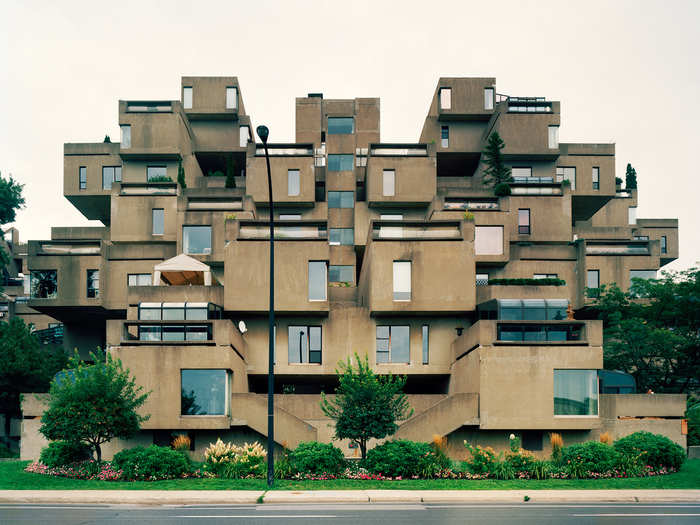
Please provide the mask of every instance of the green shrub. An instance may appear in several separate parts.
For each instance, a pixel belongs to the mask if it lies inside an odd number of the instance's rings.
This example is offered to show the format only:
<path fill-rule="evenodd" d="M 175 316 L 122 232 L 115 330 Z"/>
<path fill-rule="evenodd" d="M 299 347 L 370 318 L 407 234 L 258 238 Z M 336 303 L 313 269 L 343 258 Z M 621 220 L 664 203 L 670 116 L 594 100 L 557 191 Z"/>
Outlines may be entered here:
<path fill-rule="evenodd" d="M 58 467 L 86 460 L 92 458 L 91 450 L 87 445 L 78 442 L 60 441 L 51 441 L 47 447 L 43 448 L 40 454 L 39 462 L 51 468 Z"/>
<path fill-rule="evenodd" d="M 152 177 L 147 181 L 148 183 L 169 182 L 173 182 L 171 177 L 167 176 L 159 175 L 161 176 L 156 176 Z"/>
<path fill-rule="evenodd" d="M 432 477 L 439 471 L 448 468 L 450 464 L 449 459 L 440 451 L 435 449 L 427 443 L 404 440 L 392 440 L 378 446 L 368 452 L 364 467 L 371 472 L 377 474 L 382 474 L 389 477 L 411 477 L 415 476 Z"/>
<path fill-rule="evenodd" d="M 552 470 L 552 466 L 550 462 L 545 460 L 534 460 L 530 467 L 529 472 L 531 477 L 538 480 L 548 479 Z"/>
<path fill-rule="evenodd" d="M 138 447 L 121 451 L 114 455 L 112 466 L 123 471 L 123 478 L 129 480 L 157 480 L 178 478 L 190 471 L 190 464 L 188 458 L 182 453 L 167 447 L 161 447 L 154 444 L 146 448 Z"/>
<path fill-rule="evenodd" d="M 687 446 L 696 446 L 700 445 L 700 403 L 696 400 L 688 399 L 688 408 L 686 412 L 686 417 L 688 421 L 688 425 Z"/>
<path fill-rule="evenodd" d="M 509 480 L 515 478 L 516 472 L 512 465 L 509 461 L 505 460 L 497 460 L 493 465 L 490 474 L 497 479 L 504 480 Z"/>
<path fill-rule="evenodd" d="M 504 182 L 497 184 L 494 188 L 494 192 L 495 196 L 507 196 L 511 195 L 511 189 L 509 184 Z"/>
<path fill-rule="evenodd" d="M 5 446 L 0 444 L 0 458 L 15 458 L 20 457 L 18 453 L 11 450 Z"/>
<path fill-rule="evenodd" d="M 641 456 L 640 461 L 645 465 L 649 465 L 655 468 L 668 468 L 679 469 L 683 463 L 686 457 L 684 449 L 665 436 L 644 431 L 639 431 L 622 438 L 614 442 L 614 448 L 620 453 L 627 456 Z"/>
<path fill-rule="evenodd" d="M 497 460 L 495 451 L 490 447 L 474 446 L 465 441 L 464 446 L 468 449 L 471 454 L 471 459 L 466 460 L 467 467 L 472 474 L 487 474 L 491 473 Z"/>
<path fill-rule="evenodd" d="M 284 455 L 274 462 L 274 475 L 275 479 L 287 479 L 291 477 L 294 473 L 292 465 L 289 455 L 289 453 L 285 453 Z"/>
<path fill-rule="evenodd" d="M 524 472 L 531 473 L 533 466 L 536 462 L 536 459 L 533 454 L 520 448 L 514 452 L 512 450 L 505 453 L 505 459 L 513 468 L 517 472 Z"/>
<path fill-rule="evenodd" d="M 517 285 L 540 286 L 545 286 L 549 285 L 554 286 L 563 286 L 566 284 L 565 280 L 557 278 L 546 278 L 542 279 L 526 278 L 497 278 L 495 279 L 489 279 L 488 285 Z"/>
<path fill-rule="evenodd" d="M 609 472 L 618 468 L 620 459 L 620 453 L 610 446 L 596 441 L 591 441 L 583 443 L 571 445 L 562 449 L 562 462 L 568 469 L 571 476 L 575 478 L 587 477 L 591 472 L 602 473 Z"/>
<path fill-rule="evenodd" d="M 290 453 L 290 459 L 292 470 L 296 473 L 302 473 L 319 474 L 323 473 L 334 474 L 340 473 L 345 467 L 345 460 L 342 451 L 337 447 L 332 444 L 323 443 L 312 441 L 300 443 L 295 450 Z"/>

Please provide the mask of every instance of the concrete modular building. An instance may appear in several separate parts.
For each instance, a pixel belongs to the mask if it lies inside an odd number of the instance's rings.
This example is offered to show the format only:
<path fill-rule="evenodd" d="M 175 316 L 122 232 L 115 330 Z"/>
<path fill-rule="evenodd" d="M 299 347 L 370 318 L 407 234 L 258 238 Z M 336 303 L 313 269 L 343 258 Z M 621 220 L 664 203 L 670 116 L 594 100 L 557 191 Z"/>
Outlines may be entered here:
<path fill-rule="evenodd" d="M 562 433 L 565 443 L 596 438 L 602 430 L 617 436 L 648 427 L 686 445 L 680 428 L 685 396 L 651 396 L 600 391 L 598 372 L 603 368 L 602 325 L 587 314 L 587 290 L 612 281 L 626 288 L 633 277 L 647 277 L 678 256 L 677 220 L 636 219 L 636 190 L 623 190 L 615 182 L 614 144 L 559 144 L 560 103 L 541 98 L 500 95 L 494 78 L 440 78 L 418 144 L 381 143 L 379 99 L 333 100 L 314 93 L 296 100 L 296 142 L 270 145 L 276 230 L 275 438 L 290 448 L 303 440 L 331 440 L 332 427 L 319 408 L 320 393 L 333 393 L 337 361 L 365 353 L 378 373 L 405 374 L 414 417 L 402 423 L 395 437 L 425 440 L 447 435 L 451 455 L 464 455 L 463 441 L 506 447 L 509 433 L 521 434 L 525 449 L 548 454 L 550 432 Z M 143 411 L 151 415 L 134 443 L 168 443 L 174 433 L 189 433 L 198 452 L 218 437 L 227 440 L 264 439 L 266 428 L 269 205 L 264 152 L 254 139 L 237 77 L 182 77 L 181 101 L 119 101 L 120 144 L 65 144 L 64 194 L 86 217 L 103 221 L 103 228 L 53 228 L 51 241 L 30 241 L 29 262 L 34 293 L 29 306 L 64 322 L 67 339 L 85 353 L 97 346 L 106 346 L 151 394 Z M 503 136 L 505 161 L 513 172 L 512 195 L 497 197 L 483 181 L 483 149 L 493 130 Z M 22 457 L 36 457 L 42 443 L 36 434 L 43 405 L 37 398 L 25 404 Z M 560 279 L 521 285 L 502 279 Z M 359 453 L 347 442 L 339 443 L 349 457 Z M 175 182 L 184 171 L 185 186 Z"/>

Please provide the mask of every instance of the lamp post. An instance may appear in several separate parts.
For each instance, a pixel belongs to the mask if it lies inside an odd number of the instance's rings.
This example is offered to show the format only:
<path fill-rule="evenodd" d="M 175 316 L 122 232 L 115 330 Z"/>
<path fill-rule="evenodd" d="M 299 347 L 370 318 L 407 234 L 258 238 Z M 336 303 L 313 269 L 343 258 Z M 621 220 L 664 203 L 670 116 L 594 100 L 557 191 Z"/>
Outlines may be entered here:
<path fill-rule="evenodd" d="M 267 450 L 267 481 L 268 487 L 272 487 L 274 482 L 274 343 L 274 325 L 275 321 L 274 302 L 274 209 L 270 163 L 267 143 L 270 130 L 262 124 L 255 129 L 263 144 L 265 155 L 267 170 L 270 214 L 269 218 L 270 234 L 270 253 L 269 257 L 270 263 L 269 275 L 270 283 L 269 312 L 269 343 L 268 366 L 268 409 Z"/>

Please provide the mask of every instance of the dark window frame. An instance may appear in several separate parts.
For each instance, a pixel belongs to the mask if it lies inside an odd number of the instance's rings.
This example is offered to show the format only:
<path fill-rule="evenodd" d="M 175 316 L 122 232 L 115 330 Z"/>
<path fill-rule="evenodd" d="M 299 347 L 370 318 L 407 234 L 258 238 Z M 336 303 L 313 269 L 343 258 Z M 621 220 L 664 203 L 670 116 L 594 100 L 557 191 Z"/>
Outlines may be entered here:
<path fill-rule="evenodd" d="M 528 235 L 532 233 L 531 222 L 531 208 L 518 208 L 518 233 L 521 235 Z M 521 212 L 526 212 L 527 224 L 521 224 Z"/>

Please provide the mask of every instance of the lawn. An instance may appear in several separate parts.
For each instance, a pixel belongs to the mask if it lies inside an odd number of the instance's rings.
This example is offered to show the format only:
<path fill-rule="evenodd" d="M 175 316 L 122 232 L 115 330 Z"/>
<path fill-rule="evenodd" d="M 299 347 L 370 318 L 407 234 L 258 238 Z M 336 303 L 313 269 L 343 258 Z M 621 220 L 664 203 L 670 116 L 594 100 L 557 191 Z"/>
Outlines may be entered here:
<path fill-rule="evenodd" d="M 464 490 L 557 489 L 700 489 L 700 460 L 687 460 L 680 472 L 663 476 L 643 478 L 590 480 L 443 480 L 362 481 L 357 480 L 303 481 L 276 480 L 274 488 L 282 490 L 330 490 L 369 489 L 437 490 L 460 489 Z M 22 470 L 29 463 L 25 461 L 2 461 L 0 465 L 0 490 L 190 490 L 266 490 L 266 480 L 255 480 L 197 479 L 148 482 L 119 482 L 78 480 L 27 473 Z"/>

